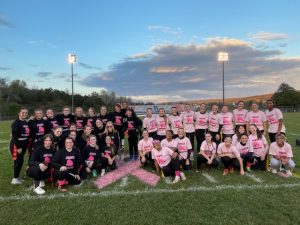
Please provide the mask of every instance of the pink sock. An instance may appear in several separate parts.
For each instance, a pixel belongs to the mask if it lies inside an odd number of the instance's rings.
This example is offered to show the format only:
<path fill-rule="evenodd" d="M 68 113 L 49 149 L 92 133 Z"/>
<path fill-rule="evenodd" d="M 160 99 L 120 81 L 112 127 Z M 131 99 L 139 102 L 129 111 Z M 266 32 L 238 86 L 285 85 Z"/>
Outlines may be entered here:
<path fill-rule="evenodd" d="M 175 171 L 175 176 L 180 176 L 180 171 Z"/>

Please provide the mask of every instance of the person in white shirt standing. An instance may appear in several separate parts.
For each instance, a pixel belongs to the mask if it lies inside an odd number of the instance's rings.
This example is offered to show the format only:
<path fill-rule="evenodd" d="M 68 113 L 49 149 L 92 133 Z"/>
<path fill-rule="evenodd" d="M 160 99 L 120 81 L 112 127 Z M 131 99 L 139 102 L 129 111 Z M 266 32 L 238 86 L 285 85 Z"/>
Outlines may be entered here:
<path fill-rule="evenodd" d="M 191 147 L 190 157 L 192 161 L 193 160 L 194 152 L 194 146 L 195 128 L 194 124 L 195 118 L 195 112 L 191 110 L 191 106 L 188 104 L 186 104 L 185 107 L 185 111 L 181 113 L 181 116 L 186 137 L 189 138 L 191 145 L 192 149 Z"/>
<path fill-rule="evenodd" d="M 269 125 L 268 132 L 269 138 L 271 143 L 276 141 L 275 136 L 280 133 L 285 134 L 286 130 L 286 129 L 283 123 L 283 115 L 281 111 L 277 108 L 274 107 L 274 103 L 273 100 L 269 99 L 266 103 L 267 110 L 265 112 L 267 117 L 268 125 Z"/>
<path fill-rule="evenodd" d="M 206 111 L 206 106 L 203 102 L 202 104 L 201 102 L 199 111 L 195 113 L 195 133 L 197 144 L 197 151 L 199 154 L 201 144 L 205 139 L 205 135 L 207 131 L 208 127 L 208 114 Z"/>

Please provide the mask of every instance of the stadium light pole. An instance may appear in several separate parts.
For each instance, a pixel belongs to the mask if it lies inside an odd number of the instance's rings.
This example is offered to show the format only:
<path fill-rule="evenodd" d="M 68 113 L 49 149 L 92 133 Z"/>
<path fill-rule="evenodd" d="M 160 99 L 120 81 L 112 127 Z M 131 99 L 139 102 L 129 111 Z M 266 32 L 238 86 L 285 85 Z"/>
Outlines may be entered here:
<path fill-rule="evenodd" d="M 229 60 L 229 56 L 227 52 L 219 52 L 218 55 L 218 61 L 221 61 L 222 63 L 222 76 L 223 84 L 222 82 L 223 92 L 223 106 L 225 103 L 225 98 L 224 83 L 224 69 L 225 61 L 228 61 Z"/>
<path fill-rule="evenodd" d="M 73 76 L 74 78 L 73 71 L 73 65 L 76 61 L 76 55 L 74 54 L 68 54 L 68 63 L 72 64 L 71 65 L 71 72 L 72 92 L 72 111 L 73 113 L 74 103 L 74 81 Z"/>

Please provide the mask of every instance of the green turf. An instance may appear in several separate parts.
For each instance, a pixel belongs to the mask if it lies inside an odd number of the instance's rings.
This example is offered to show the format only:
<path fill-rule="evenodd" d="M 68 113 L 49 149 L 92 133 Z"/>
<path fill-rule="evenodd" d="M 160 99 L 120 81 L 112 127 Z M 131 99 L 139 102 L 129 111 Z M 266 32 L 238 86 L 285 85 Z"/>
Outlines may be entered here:
<path fill-rule="evenodd" d="M 300 183 L 300 148 L 295 146 L 295 139 L 300 137 L 299 113 L 286 113 L 285 119 L 288 141 L 293 146 L 294 158 L 297 165 L 295 170 L 297 177 L 285 179 L 266 172 L 254 172 L 253 174 L 260 179 L 262 183 L 258 183 L 245 176 L 241 176 L 236 173 L 223 177 L 221 169 L 204 171 L 216 179 L 218 183 L 211 183 L 203 176 L 192 171 L 187 172 L 187 181 L 174 185 L 166 185 L 162 179 L 155 188 L 156 192 L 132 195 L 137 190 L 153 190 L 133 177 L 129 176 L 127 186 L 123 187 L 121 180 L 99 191 L 92 182 L 96 179 L 91 179 L 78 188 L 71 187 L 69 192 L 76 193 L 111 193 L 106 196 L 82 196 L 47 199 L 32 198 L 27 200 L 5 199 L 10 196 L 35 196 L 30 188 L 32 181 L 26 177 L 24 185 L 14 186 L 10 184 L 12 173 L 12 160 L 7 147 L 10 134 L 10 127 L 11 121 L 0 122 L 0 224 L 300 224 L 299 214 L 300 208 L 299 200 L 300 194 L 300 186 L 276 189 L 268 189 L 264 188 L 245 190 L 228 189 L 208 191 L 192 191 L 167 192 L 164 190 L 185 189 L 201 187 L 213 188 L 217 186 L 232 185 L 236 186 L 241 185 L 279 185 Z M 52 196 L 60 193 L 48 184 L 46 188 L 46 195 Z M 123 190 L 131 195 L 122 194 Z M 165 193 L 157 193 L 162 189 Z M 117 191 L 118 195 L 111 195 Z"/>

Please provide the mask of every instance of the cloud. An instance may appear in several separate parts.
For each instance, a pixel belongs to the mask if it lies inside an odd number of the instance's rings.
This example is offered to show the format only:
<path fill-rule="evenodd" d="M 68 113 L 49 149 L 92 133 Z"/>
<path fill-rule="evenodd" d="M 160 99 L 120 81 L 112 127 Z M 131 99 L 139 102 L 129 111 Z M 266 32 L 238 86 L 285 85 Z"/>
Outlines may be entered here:
<path fill-rule="evenodd" d="M 0 27 L 15 28 L 14 24 L 9 21 L 5 16 L 0 14 Z"/>
<path fill-rule="evenodd" d="M 239 97 L 274 92 L 282 81 L 299 81 L 292 83 L 292 86 L 299 85 L 295 88 L 300 89 L 300 84 L 298 76 L 300 72 L 300 57 L 290 58 L 284 57 L 281 51 L 277 49 L 261 49 L 254 46 L 253 43 L 238 39 L 224 38 L 217 37 L 215 38 L 209 38 L 202 44 L 188 44 L 184 45 L 176 44 L 160 44 L 154 46 L 145 53 L 139 53 L 140 57 L 128 57 L 118 63 L 111 65 L 109 70 L 91 74 L 80 80 L 80 84 L 87 87 L 96 87 L 114 91 L 119 95 L 131 96 L 132 98 L 147 101 L 170 101 L 190 99 L 218 98 L 222 97 L 222 64 L 217 61 L 218 52 L 224 51 L 229 53 L 229 61 L 225 63 L 225 97 Z"/>
<path fill-rule="evenodd" d="M 47 46 L 51 48 L 58 48 L 58 46 L 52 43 L 45 40 L 41 40 L 42 39 L 38 40 L 33 40 L 27 41 L 27 44 L 39 46 Z"/>
<path fill-rule="evenodd" d="M 148 30 L 153 31 L 159 31 L 166 34 L 169 34 L 176 37 L 180 37 L 182 34 L 182 29 L 180 27 L 174 28 L 176 29 L 167 26 L 157 25 L 150 25 L 146 28 L 148 28 Z"/>
<path fill-rule="evenodd" d="M 54 73 L 51 72 L 39 72 L 35 75 L 42 78 L 44 78 L 48 77 Z"/>
<path fill-rule="evenodd" d="M 3 71 L 11 70 L 13 68 L 2 66 L 0 66 L 0 70 Z"/>
<path fill-rule="evenodd" d="M 96 70 L 102 70 L 102 68 L 101 67 L 93 66 L 89 65 L 85 63 L 79 62 L 78 65 L 83 68 L 85 69 Z"/>
<path fill-rule="evenodd" d="M 250 34 L 249 36 L 254 39 L 264 41 L 271 41 L 284 40 L 289 38 L 290 37 L 286 34 L 280 33 L 275 33 L 269 32 L 261 31 L 259 32 L 254 34 Z"/>

